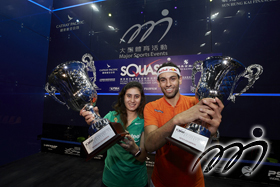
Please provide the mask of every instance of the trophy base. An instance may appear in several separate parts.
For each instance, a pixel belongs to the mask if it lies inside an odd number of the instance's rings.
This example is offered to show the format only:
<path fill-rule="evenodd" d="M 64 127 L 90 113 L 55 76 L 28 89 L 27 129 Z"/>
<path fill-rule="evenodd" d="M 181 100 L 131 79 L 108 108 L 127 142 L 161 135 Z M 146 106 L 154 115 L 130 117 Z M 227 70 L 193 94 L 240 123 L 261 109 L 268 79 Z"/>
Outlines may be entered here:
<path fill-rule="evenodd" d="M 194 155 L 198 155 L 205 150 L 209 140 L 210 139 L 206 137 L 197 133 L 191 131 L 187 129 L 177 125 L 174 128 L 172 133 L 171 136 L 167 137 L 165 139 L 174 145 Z"/>
<path fill-rule="evenodd" d="M 111 122 L 107 125 L 98 131 L 83 142 L 82 141 L 82 146 L 86 153 L 87 154 L 86 161 L 90 160 L 90 159 L 99 154 L 101 154 L 108 150 L 108 149 L 123 138 L 127 133 L 124 129 L 122 125 L 119 123 Z"/>

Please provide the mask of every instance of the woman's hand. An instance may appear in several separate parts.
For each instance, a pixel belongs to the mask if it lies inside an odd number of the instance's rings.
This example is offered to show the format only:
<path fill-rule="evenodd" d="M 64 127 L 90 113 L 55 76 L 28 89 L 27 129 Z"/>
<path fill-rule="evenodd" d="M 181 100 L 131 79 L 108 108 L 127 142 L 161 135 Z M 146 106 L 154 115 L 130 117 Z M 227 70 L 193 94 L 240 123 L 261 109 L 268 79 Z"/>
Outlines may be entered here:
<path fill-rule="evenodd" d="M 84 117 L 87 124 L 90 125 L 91 125 L 91 124 L 95 119 L 95 118 L 92 112 L 90 111 L 85 110 L 85 107 L 83 107 L 80 111 L 80 116 L 83 116 Z M 99 116 L 99 111 L 98 107 L 94 107 L 93 110 L 99 117 L 100 115 Z"/>
<path fill-rule="evenodd" d="M 119 143 L 119 145 L 125 149 L 127 151 L 134 155 L 138 152 L 139 148 L 136 144 L 134 140 L 131 136 L 131 135 L 128 134 L 123 138 L 122 142 Z"/>

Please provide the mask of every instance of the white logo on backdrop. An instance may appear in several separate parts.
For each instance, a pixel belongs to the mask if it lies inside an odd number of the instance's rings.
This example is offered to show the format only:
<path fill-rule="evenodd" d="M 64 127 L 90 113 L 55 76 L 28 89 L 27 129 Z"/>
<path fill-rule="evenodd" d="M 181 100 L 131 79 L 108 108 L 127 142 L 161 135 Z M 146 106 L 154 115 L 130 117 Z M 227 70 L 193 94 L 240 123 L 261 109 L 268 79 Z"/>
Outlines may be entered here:
<path fill-rule="evenodd" d="M 127 65 L 129 66 L 123 66 L 121 67 L 121 71 L 122 71 L 120 75 L 122 76 L 137 77 L 139 75 L 143 76 L 147 76 L 150 72 L 153 76 L 154 75 L 158 74 L 156 72 L 159 66 L 159 64 L 154 65 L 154 67 L 151 66 L 152 63 L 157 62 L 155 61 L 147 65 L 141 66 L 143 65 L 131 64 Z M 130 71 L 130 68 L 136 70 L 134 71 Z M 133 73 L 130 73 L 131 72 Z"/>
<path fill-rule="evenodd" d="M 130 38 L 127 43 L 129 44 L 130 43 L 136 38 L 141 31 L 143 27 L 146 27 L 147 25 L 151 25 L 149 29 L 144 33 L 139 42 L 141 43 L 142 42 L 150 35 L 153 30 L 155 26 L 163 22 L 168 22 L 168 26 L 165 31 L 165 32 L 159 40 L 158 42 L 159 42 L 163 39 L 170 29 L 172 25 L 173 21 L 174 20 L 170 17 L 166 17 L 160 20 L 155 23 L 154 21 L 149 21 L 143 24 L 144 25 L 136 24 L 134 25 L 128 29 L 120 40 L 120 44 L 121 42 L 125 42 L 124 37 L 133 29 L 138 27 L 138 29 L 134 32 Z M 162 10 L 162 16 L 167 16 L 169 13 L 170 12 L 166 9 Z"/>
<path fill-rule="evenodd" d="M 83 20 L 76 20 L 75 22 L 74 17 L 72 17 L 69 15 L 67 15 L 68 21 L 68 23 L 64 23 L 64 22 L 55 26 L 57 27 L 55 28 L 59 29 L 60 32 L 67 32 L 77 30 L 81 29 L 80 28 L 80 26 L 85 24 L 85 21 Z"/>
<path fill-rule="evenodd" d="M 87 67 L 88 72 L 91 73 L 92 71 L 93 77 L 90 77 L 90 81 L 91 81 L 94 88 L 98 88 L 99 87 L 95 84 L 96 78 L 96 69 L 94 64 L 93 57 L 92 58 L 91 54 L 87 53 L 83 55 L 82 58 L 82 62 L 84 62 Z"/>
<path fill-rule="evenodd" d="M 72 20 L 73 18 L 74 17 L 70 17 L 68 14 L 68 22 Z"/>

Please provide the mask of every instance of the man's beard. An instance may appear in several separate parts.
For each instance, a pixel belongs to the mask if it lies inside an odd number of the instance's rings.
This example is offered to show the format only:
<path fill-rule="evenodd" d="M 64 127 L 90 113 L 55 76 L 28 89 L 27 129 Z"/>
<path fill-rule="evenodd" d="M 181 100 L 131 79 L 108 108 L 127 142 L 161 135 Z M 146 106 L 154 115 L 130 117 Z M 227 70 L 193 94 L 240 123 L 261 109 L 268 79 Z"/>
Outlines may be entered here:
<path fill-rule="evenodd" d="M 179 90 L 180 89 L 176 89 L 174 93 L 175 94 L 169 95 L 167 95 L 165 91 L 164 92 L 162 88 L 162 91 L 167 99 L 171 99 L 175 97 L 177 94 Z"/>

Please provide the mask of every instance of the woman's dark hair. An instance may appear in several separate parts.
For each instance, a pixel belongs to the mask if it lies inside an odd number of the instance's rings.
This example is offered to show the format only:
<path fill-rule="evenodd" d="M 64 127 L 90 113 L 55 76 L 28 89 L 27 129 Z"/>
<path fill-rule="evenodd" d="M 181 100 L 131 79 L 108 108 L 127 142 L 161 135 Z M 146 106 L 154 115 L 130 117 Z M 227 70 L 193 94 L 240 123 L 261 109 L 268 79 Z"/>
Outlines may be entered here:
<path fill-rule="evenodd" d="M 162 64 L 157 70 L 157 72 L 163 67 L 169 66 L 176 67 L 178 70 L 179 68 L 180 73 L 181 72 L 180 68 L 175 64 L 172 62 L 166 62 Z M 178 78 L 181 78 L 179 76 L 178 74 Z M 159 82 L 159 77 L 157 78 L 158 80 Z"/>
<path fill-rule="evenodd" d="M 126 107 L 124 103 L 124 98 L 127 90 L 131 88 L 138 88 L 141 94 L 141 101 L 139 106 L 136 110 L 137 113 L 139 117 L 143 118 L 143 113 L 146 102 L 146 99 L 144 93 L 142 84 L 138 82 L 128 82 L 123 88 L 120 93 L 119 93 L 117 102 L 114 106 L 114 108 L 117 113 L 116 115 L 120 114 L 120 118 L 126 128 L 127 124 L 128 126 L 127 121 L 127 114 Z"/>

